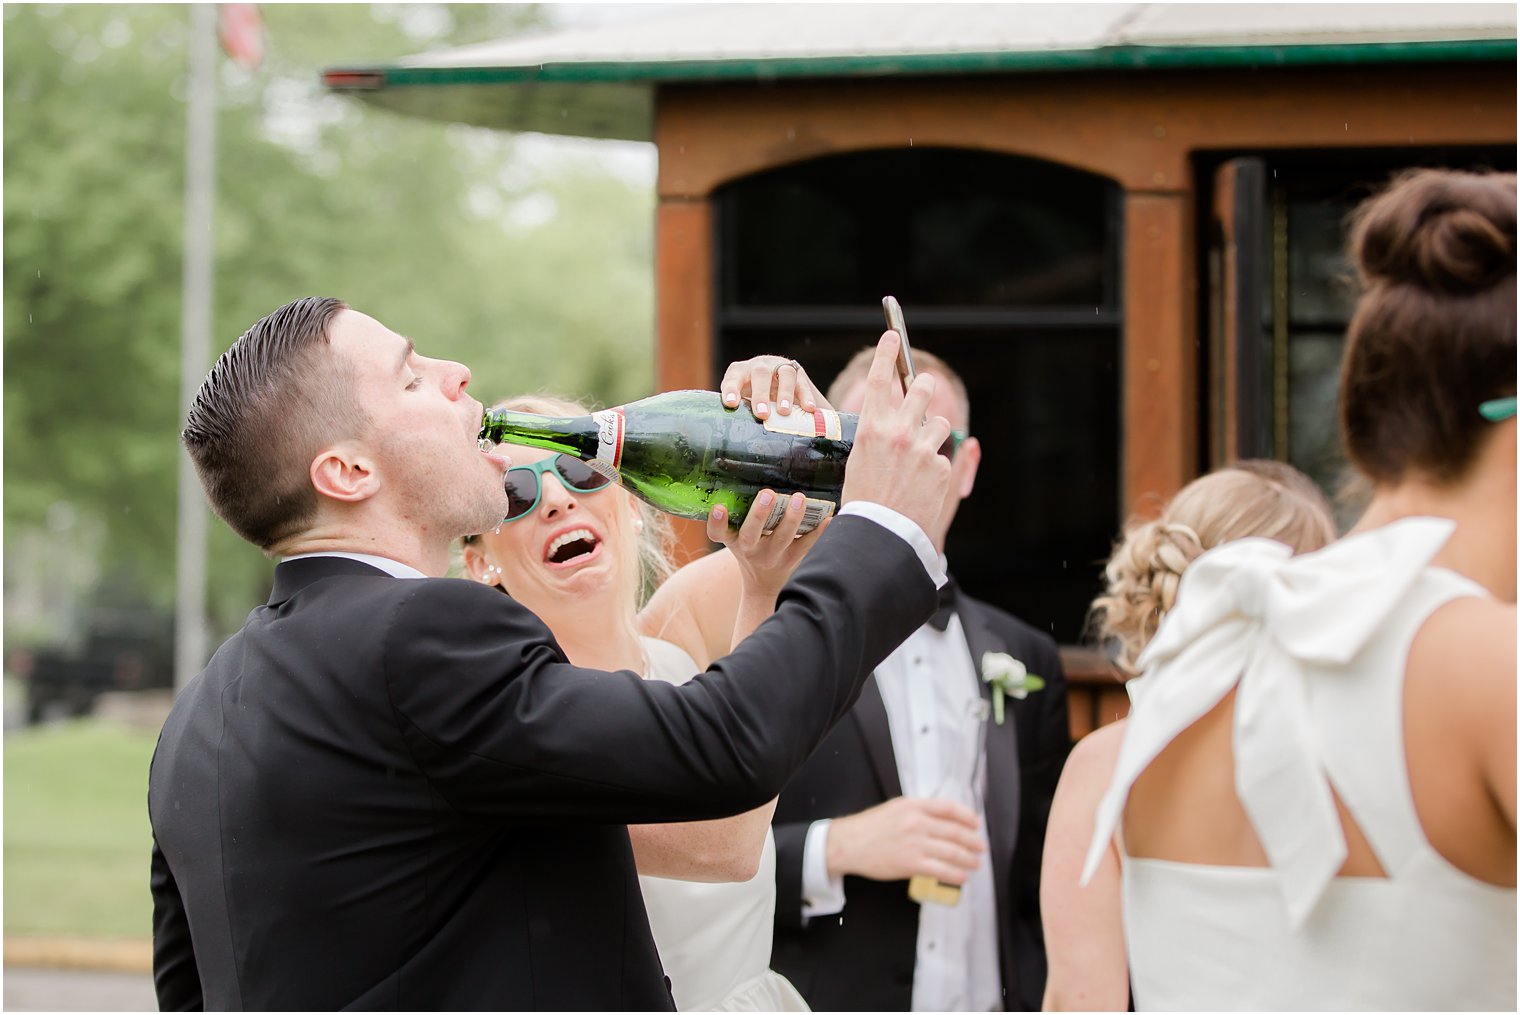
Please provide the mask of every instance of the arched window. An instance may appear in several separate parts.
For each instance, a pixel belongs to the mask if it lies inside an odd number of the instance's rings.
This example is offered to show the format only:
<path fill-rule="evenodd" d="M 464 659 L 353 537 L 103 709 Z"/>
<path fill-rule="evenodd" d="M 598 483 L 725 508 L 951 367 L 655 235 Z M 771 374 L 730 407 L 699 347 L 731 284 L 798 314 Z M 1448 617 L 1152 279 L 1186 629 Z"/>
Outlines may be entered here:
<path fill-rule="evenodd" d="M 985 450 L 975 492 L 962 506 L 946 547 L 952 570 L 969 593 L 1002 606 L 1065 643 L 1076 642 L 1119 521 L 1120 414 L 1119 188 L 1106 179 L 1050 163 L 981 151 L 911 147 L 829 156 L 736 180 L 716 194 L 716 365 L 766 351 L 796 357 L 823 386 L 855 351 L 872 343 L 883 329 L 879 300 L 888 293 L 901 300 L 912 342 L 946 360 L 967 381 L 972 429 Z"/>

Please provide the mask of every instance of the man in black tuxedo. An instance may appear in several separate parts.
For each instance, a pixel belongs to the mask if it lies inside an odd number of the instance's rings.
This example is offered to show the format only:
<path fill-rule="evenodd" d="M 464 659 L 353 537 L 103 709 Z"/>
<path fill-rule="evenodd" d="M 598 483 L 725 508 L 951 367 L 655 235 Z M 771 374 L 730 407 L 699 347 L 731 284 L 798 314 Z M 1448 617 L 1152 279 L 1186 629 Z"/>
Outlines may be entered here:
<path fill-rule="evenodd" d="M 852 709 L 782 792 L 773 820 L 778 854 L 778 897 L 772 967 L 788 977 L 816 1010 L 1039 1010 L 1046 968 L 1039 909 L 1039 878 L 1046 820 L 1061 768 L 1071 747 L 1064 676 L 1054 640 L 1000 609 L 955 591 L 953 580 L 941 590 L 942 609 L 883 663 Z M 940 553 L 960 500 L 971 492 L 981 452 L 975 437 L 966 436 L 970 410 L 963 382 L 942 360 L 916 349 L 917 368 L 940 380 L 931 409 L 952 422 L 953 488 L 929 533 Z M 969 715 L 992 690 L 981 678 L 986 653 L 1007 653 L 1044 681 L 1043 689 L 1007 699 L 1003 724 Z M 856 356 L 831 387 L 828 399 L 842 411 L 858 410 L 864 399 L 870 352 Z M 908 878 L 924 874 L 961 887 L 959 904 L 917 903 L 908 896 Z M 980 765 L 966 763 L 977 755 L 975 737 L 985 735 Z"/>
<path fill-rule="evenodd" d="M 672 1005 L 646 921 L 625 824 L 720 818 L 770 800 L 850 706 L 872 668 L 932 612 L 941 574 L 926 535 L 950 472 L 935 452 L 949 431 L 945 419 L 924 417 L 933 381 L 901 395 L 894 376 L 895 336 L 883 335 L 840 510 L 779 598 L 775 614 L 727 658 L 684 686 L 573 668 L 538 619 L 491 588 L 444 575 L 452 539 L 496 525 L 505 512 L 504 457 L 476 448 L 483 407 L 466 393 L 468 369 L 420 355 L 410 341 L 336 300 L 309 297 L 259 321 L 218 360 L 197 394 L 183 437 L 214 508 L 243 537 L 281 558 L 270 597 L 180 694 L 161 734 L 150 772 L 155 980 L 162 1009 L 669 1009 Z"/>

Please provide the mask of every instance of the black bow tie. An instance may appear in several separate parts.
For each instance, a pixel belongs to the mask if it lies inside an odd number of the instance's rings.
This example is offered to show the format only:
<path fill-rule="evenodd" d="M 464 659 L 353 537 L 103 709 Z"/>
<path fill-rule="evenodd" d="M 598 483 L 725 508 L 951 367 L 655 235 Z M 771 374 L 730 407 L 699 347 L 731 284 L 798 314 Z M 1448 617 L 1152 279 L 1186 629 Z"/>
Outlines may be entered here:
<path fill-rule="evenodd" d="M 955 607 L 958 590 L 955 580 L 951 578 L 938 590 L 939 606 L 928 622 L 936 629 L 942 632 L 946 630 Z"/>

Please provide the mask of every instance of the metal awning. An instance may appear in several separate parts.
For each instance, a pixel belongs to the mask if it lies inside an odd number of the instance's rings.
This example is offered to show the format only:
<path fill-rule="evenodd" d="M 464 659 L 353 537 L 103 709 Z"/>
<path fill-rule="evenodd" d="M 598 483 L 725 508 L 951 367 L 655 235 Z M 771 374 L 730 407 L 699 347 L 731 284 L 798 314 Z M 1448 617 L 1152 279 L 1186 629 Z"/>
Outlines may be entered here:
<path fill-rule="evenodd" d="M 334 91 L 350 92 L 375 105 L 418 116 L 512 130 L 650 141 L 655 85 L 698 82 L 1214 67 L 1264 67 L 1434 61 L 1516 61 L 1516 7 L 1504 4 L 822 4 L 703 4 L 642 22 L 524 36 L 408 57 L 387 65 L 349 65 L 324 71 L 324 83 Z"/>

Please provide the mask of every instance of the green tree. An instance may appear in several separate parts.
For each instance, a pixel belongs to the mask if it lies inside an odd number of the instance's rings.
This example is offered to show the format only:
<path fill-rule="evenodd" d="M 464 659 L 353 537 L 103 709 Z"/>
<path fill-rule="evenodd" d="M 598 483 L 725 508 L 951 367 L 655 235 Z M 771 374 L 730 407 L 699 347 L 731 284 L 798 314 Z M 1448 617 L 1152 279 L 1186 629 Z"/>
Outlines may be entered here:
<path fill-rule="evenodd" d="M 253 73 L 222 65 L 219 92 L 214 354 L 265 312 L 299 295 L 334 294 L 415 338 L 428 354 L 462 359 L 476 370 L 472 388 L 483 400 L 523 389 L 546 388 L 607 402 L 647 393 L 652 373 L 652 192 L 606 172 L 593 158 L 559 160 L 545 170 L 519 157 L 519 142 L 503 134 L 400 117 L 320 90 L 319 69 L 346 60 L 377 61 L 420 50 L 498 37 L 536 23 L 541 13 L 530 5 L 264 5 L 266 62 Z M 53 504 L 66 501 L 105 529 L 100 567 L 113 586 L 167 610 L 173 596 L 181 252 L 187 9 L 174 6 L 6 6 L 4 13 L 4 385 L 5 537 L 36 530 Z M 217 523 L 213 527 L 210 590 L 217 629 L 234 629 L 266 590 L 271 564 Z"/>

